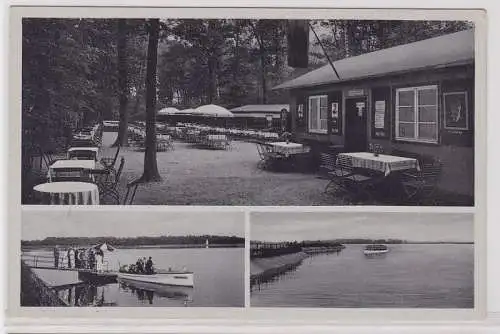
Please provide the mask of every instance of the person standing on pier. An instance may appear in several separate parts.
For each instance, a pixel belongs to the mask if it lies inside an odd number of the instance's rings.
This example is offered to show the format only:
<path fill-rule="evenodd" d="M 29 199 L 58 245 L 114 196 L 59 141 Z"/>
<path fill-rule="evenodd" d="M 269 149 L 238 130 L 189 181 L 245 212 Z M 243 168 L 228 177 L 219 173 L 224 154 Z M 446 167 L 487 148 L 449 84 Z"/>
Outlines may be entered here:
<path fill-rule="evenodd" d="M 94 270 L 96 265 L 96 259 L 95 254 L 93 249 L 89 249 L 88 258 L 89 269 Z"/>
<path fill-rule="evenodd" d="M 68 260 L 68 268 L 75 268 L 75 251 L 72 246 L 68 250 L 67 254 Z"/>
<path fill-rule="evenodd" d="M 96 260 L 96 268 L 97 272 L 102 272 L 103 270 L 103 257 L 104 255 L 102 250 L 100 249 L 96 252 L 95 256 Z"/>
<path fill-rule="evenodd" d="M 55 246 L 53 251 L 54 259 L 54 267 L 57 268 L 59 267 L 59 251 L 58 246 Z"/>

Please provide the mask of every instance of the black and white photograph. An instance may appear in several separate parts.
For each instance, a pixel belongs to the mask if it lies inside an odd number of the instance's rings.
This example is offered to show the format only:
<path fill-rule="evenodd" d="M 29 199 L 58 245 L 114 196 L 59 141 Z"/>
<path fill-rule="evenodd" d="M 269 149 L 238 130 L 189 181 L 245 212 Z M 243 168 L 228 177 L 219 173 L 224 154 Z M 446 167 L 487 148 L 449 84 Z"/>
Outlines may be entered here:
<path fill-rule="evenodd" d="M 245 307 L 244 273 L 244 219 L 242 213 L 211 213 L 209 218 L 206 213 L 176 213 L 159 210 L 71 210 L 63 209 L 49 210 L 29 209 L 22 212 L 21 269 L 21 284 L 20 306 L 25 307 L 236 307 Z"/>
<path fill-rule="evenodd" d="M 474 160 L 475 25 L 472 21 L 322 19 L 300 20 L 241 18 L 105 18 L 23 17 L 22 22 L 22 204 L 117 205 L 292 206 L 387 205 L 470 206 L 475 205 Z"/>
<path fill-rule="evenodd" d="M 469 213 L 371 212 L 304 213 L 292 212 L 251 213 L 250 233 L 251 237 L 250 264 L 251 307 L 342 308 L 468 309 L 475 307 L 474 215 Z"/>

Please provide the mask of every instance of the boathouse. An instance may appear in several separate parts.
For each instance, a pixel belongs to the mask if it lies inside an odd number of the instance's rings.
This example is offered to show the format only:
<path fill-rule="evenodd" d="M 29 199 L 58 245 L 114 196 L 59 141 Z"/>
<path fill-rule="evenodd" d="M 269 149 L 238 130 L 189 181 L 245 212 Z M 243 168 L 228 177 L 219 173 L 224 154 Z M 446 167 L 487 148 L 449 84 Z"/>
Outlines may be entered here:
<path fill-rule="evenodd" d="M 439 187 L 442 191 L 464 196 L 472 202 L 474 186 L 474 30 L 467 30 L 339 60 L 332 63 L 338 73 L 338 78 L 330 64 L 278 85 L 273 89 L 287 89 L 290 93 L 291 125 L 295 140 L 308 144 L 317 157 L 322 151 L 341 150 L 347 152 L 367 151 L 374 144 L 388 154 L 402 151 L 432 156 L 440 159 L 444 165 Z"/>

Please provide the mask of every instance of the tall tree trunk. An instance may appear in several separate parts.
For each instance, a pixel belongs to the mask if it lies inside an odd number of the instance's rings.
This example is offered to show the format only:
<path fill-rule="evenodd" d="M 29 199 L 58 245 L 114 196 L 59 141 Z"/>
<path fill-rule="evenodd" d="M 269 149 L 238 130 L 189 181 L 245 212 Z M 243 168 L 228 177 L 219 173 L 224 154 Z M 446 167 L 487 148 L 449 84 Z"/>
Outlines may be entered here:
<path fill-rule="evenodd" d="M 260 51 L 261 71 L 261 75 L 262 91 L 262 95 L 261 100 L 262 98 L 262 104 L 266 104 L 267 102 L 267 90 L 266 73 L 265 52 L 263 42 L 264 41 L 261 41 L 260 46 Z"/>
<path fill-rule="evenodd" d="M 119 110 L 120 118 L 117 138 L 113 146 L 128 146 L 128 140 L 127 133 L 128 127 L 128 107 L 127 109 L 129 91 L 128 90 L 126 46 L 127 42 L 126 35 L 126 19 L 119 19 L 118 22 L 117 45 L 118 69 L 119 106 Z"/>
<path fill-rule="evenodd" d="M 207 94 L 207 101 L 209 105 L 213 102 L 215 94 L 215 64 L 214 58 L 213 56 L 209 56 L 208 61 L 208 72 L 209 80 Z"/>
<path fill-rule="evenodd" d="M 144 167 L 144 171 L 140 181 L 146 182 L 162 180 L 157 169 L 156 150 L 156 75 L 157 59 L 159 28 L 159 19 L 151 19 L 148 24 L 149 32 L 148 50 L 146 76 L 146 133 L 145 144 Z"/>

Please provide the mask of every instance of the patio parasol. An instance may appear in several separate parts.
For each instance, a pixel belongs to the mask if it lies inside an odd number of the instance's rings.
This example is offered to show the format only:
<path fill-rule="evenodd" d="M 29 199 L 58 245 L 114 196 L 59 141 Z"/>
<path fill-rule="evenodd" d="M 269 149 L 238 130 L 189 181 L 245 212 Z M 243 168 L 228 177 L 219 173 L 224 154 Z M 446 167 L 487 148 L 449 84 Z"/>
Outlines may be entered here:
<path fill-rule="evenodd" d="M 223 107 L 212 104 L 208 105 L 204 105 L 199 107 L 194 110 L 194 114 L 197 115 L 212 117 L 232 117 L 235 115 L 232 113 L 227 109 Z"/>

